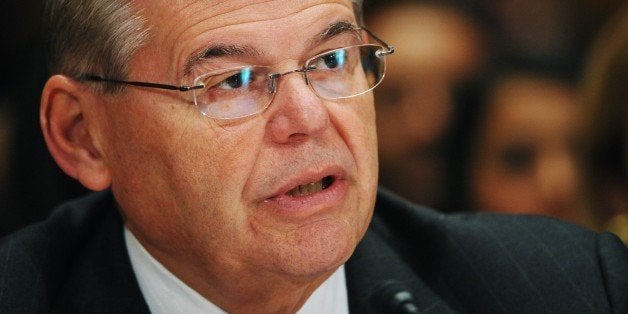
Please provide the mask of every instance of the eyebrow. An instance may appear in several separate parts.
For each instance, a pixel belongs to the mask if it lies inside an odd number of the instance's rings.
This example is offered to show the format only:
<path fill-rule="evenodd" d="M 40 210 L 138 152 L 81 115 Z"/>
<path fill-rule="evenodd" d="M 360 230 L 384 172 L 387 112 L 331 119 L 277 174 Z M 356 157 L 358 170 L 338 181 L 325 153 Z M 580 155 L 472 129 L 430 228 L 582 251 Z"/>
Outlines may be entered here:
<path fill-rule="evenodd" d="M 248 45 L 231 45 L 217 44 L 209 46 L 201 51 L 190 56 L 186 61 L 184 67 L 184 74 L 188 75 L 192 72 L 193 68 L 203 61 L 226 56 L 258 56 L 262 54 L 260 51 L 253 47 Z M 315 46 L 316 44 L 341 34 L 358 31 L 360 28 L 348 21 L 339 21 L 333 23 L 309 41 L 309 46 Z"/>
<path fill-rule="evenodd" d="M 360 28 L 354 24 L 348 21 L 339 21 L 332 24 L 326 29 L 317 36 L 319 41 L 323 41 L 338 35 L 349 32 L 357 32 Z"/>
<path fill-rule="evenodd" d="M 186 75 L 191 73 L 193 68 L 202 61 L 225 56 L 254 56 L 261 55 L 261 52 L 251 46 L 230 45 L 216 44 L 218 45 L 213 45 L 206 48 L 188 58 L 185 64 L 184 71 Z"/>

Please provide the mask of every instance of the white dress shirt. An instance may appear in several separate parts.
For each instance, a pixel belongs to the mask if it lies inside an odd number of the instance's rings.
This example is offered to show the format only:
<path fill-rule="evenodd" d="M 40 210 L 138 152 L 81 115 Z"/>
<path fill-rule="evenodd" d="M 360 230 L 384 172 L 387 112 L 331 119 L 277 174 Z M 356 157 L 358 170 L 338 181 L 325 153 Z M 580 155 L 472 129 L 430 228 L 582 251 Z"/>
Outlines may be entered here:
<path fill-rule="evenodd" d="M 128 228 L 124 227 L 124 233 L 125 239 L 132 267 L 136 276 L 142 293 L 151 312 L 156 314 L 187 313 L 203 313 L 220 314 L 227 313 L 206 299 L 179 279 L 150 255 Z M 343 265 L 318 287 L 298 312 L 302 314 L 328 313 L 345 314 L 349 312 L 344 266 Z"/>

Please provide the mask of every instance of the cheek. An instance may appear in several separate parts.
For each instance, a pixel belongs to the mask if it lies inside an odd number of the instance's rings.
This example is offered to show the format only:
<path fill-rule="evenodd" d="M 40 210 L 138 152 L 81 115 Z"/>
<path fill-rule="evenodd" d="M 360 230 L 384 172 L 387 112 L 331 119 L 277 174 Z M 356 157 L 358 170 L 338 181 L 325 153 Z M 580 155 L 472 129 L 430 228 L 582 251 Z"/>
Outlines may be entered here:
<path fill-rule="evenodd" d="M 377 174 L 377 137 L 375 113 L 375 109 L 373 103 L 373 93 L 368 93 L 362 96 L 352 99 L 345 103 L 333 104 L 331 108 L 331 118 L 335 128 L 339 133 L 342 138 L 355 158 L 361 177 L 371 178 L 373 173 Z"/>
<path fill-rule="evenodd" d="M 531 208 L 535 208 L 536 202 L 534 180 L 532 174 L 528 173 L 516 175 L 505 173 L 500 167 L 496 166 L 497 162 L 479 168 L 475 173 L 471 188 L 473 191 L 473 196 L 476 207 L 480 210 L 499 212 L 529 212 Z"/>
<path fill-rule="evenodd" d="M 236 227 L 244 218 L 245 211 L 240 208 L 245 206 L 242 200 L 242 183 L 248 178 L 260 140 L 254 126 L 240 125 L 243 130 L 218 126 L 194 110 L 184 111 L 179 109 L 163 115 L 135 115 L 133 120 L 131 114 L 112 123 L 106 138 L 109 144 L 106 151 L 113 152 L 106 157 L 112 173 L 112 189 L 129 221 L 138 223 L 145 234 L 155 239 L 166 238 L 175 233 L 185 238 L 198 238 L 207 233 L 202 231 L 208 228 L 216 229 L 215 235 L 229 226 Z"/>
<path fill-rule="evenodd" d="M 373 103 L 373 93 L 368 93 L 360 97 L 353 98 L 351 102 L 341 103 L 331 105 L 331 116 L 332 122 L 354 158 L 357 169 L 357 181 L 356 183 L 359 188 L 359 203 L 369 210 L 374 204 L 376 193 L 378 178 L 378 172 L 377 135 L 375 123 L 375 109 Z"/>
<path fill-rule="evenodd" d="M 186 208 L 194 212 L 203 212 L 207 210 L 221 211 L 220 215 L 234 216 L 238 215 L 243 217 L 246 211 L 236 207 L 245 206 L 242 193 L 245 185 L 250 176 L 260 149 L 263 134 L 253 128 L 248 130 L 224 129 L 203 121 L 199 127 L 187 129 L 173 146 L 163 163 L 168 171 L 162 179 L 171 184 L 172 194 L 183 196 L 179 203 L 184 204 Z"/>

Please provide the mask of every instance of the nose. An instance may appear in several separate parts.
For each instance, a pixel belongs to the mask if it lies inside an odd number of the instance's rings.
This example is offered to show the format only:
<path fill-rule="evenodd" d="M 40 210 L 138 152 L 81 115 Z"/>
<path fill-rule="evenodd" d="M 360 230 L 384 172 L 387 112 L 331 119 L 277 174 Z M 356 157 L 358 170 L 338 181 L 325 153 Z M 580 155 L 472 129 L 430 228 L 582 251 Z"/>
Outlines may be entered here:
<path fill-rule="evenodd" d="M 314 93 L 306 84 L 302 73 L 290 73 L 289 75 L 283 76 L 278 80 L 276 94 L 270 107 L 266 112 L 268 116 L 267 133 L 274 142 L 279 143 L 286 143 L 302 141 L 310 137 L 319 135 L 330 123 L 330 119 L 328 109 L 323 100 Z"/>

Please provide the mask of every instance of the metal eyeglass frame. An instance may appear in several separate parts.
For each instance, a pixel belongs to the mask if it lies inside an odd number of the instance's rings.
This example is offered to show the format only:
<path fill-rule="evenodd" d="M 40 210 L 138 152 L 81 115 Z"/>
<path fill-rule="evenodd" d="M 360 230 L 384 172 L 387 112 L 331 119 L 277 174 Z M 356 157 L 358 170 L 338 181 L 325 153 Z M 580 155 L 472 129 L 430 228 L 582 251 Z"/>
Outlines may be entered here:
<path fill-rule="evenodd" d="M 76 77 L 77 80 L 82 81 L 97 82 L 121 84 L 141 87 L 152 88 L 185 92 L 205 88 L 205 84 L 191 85 L 179 85 L 181 86 L 153 82 L 129 81 L 103 77 L 95 74 L 83 74 Z M 363 30 L 385 48 L 386 50 L 380 53 L 385 56 L 394 53 L 395 48 L 378 37 L 372 32 L 363 26 L 359 26 L 354 30 L 358 31 Z M 273 80 L 290 73 L 301 72 L 308 72 L 313 70 L 313 68 L 307 68 L 304 66 L 298 69 L 282 73 L 269 74 Z M 306 84 L 310 84 L 307 81 L 306 79 Z"/>

